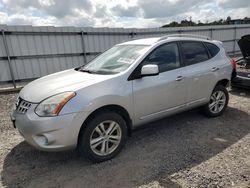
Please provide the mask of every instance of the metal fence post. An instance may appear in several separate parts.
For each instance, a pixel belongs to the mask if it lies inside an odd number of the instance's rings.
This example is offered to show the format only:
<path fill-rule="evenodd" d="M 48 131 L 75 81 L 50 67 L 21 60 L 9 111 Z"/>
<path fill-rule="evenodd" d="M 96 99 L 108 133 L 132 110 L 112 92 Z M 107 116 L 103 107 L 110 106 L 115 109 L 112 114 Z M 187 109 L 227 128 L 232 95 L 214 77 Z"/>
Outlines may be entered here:
<path fill-rule="evenodd" d="M 132 32 L 130 33 L 129 34 L 132 39 L 133 39 L 135 34 L 137 33 Z"/>
<path fill-rule="evenodd" d="M 237 35 L 237 27 L 234 27 L 234 40 L 233 53 L 235 56 L 236 52 L 236 44 L 237 40 L 236 42 L 237 37 L 236 39 Z"/>
<path fill-rule="evenodd" d="M 15 89 L 16 87 L 15 79 L 14 77 L 13 70 L 11 65 L 11 61 L 10 57 L 9 50 L 5 34 L 4 30 L 0 31 L 2 32 L 3 41 L 7 57 L 9 68 L 12 80 L 12 82 Z"/>
<path fill-rule="evenodd" d="M 210 31 L 210 38 L 213 39 L 213 28 L 211 28 Z"/>
<path fill-rule="evenodd" d="M 83 54 L 84 58 L 84 64 L 87 64 L 86 49 L 85 46 L 84 33 L 85 32 L 81 31 L 82 45 Z"/>

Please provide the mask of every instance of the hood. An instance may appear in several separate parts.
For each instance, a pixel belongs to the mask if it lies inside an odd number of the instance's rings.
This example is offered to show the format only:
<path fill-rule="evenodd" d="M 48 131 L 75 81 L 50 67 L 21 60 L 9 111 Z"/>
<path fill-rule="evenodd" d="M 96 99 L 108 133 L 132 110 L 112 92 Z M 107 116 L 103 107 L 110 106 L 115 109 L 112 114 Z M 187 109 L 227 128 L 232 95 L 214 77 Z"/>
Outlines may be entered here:
<path fill-rule="evenodd" d="M 38 103 L 47 98 L 51 96 L 62 92 L 71 91 L 75 91 L 79 89 L 105 80 L 111 77 L 110 75 L 89 74 L 89 73 L 84 72 L 80 72 L 73 69 L 69 69 L 71 70 L 68 70 L 52 74 L 33 81 L 24 87 L 20 92 L 19 96 L 23 99 L 30 102 L 34 103 Z"/>
<path fill-rule="evenodd" d="M 250 57 L 250 35 L 246 35 L 242 37 L 238 42 L 238 44 L 241 50 L 242 54 L 244 58 Z"/>

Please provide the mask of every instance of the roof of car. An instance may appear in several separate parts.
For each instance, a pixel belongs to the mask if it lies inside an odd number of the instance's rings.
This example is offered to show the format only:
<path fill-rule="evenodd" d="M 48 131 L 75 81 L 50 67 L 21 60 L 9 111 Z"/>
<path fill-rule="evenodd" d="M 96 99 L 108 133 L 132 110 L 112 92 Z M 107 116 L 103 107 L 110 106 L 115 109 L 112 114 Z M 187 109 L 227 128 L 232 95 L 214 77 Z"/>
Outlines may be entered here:
<path fill-rule="evenodd" d="M 186 37 L 174 37 L 171 36 L 167 37 L 164 38 L 162 37 L 146 38 L 133 40 L 118 44 L 121 45 L 152 45 L 162 41 L 169 41 L 184 40 L 201 41 L 212 42 L 214 41 L 202 38 Z"/>
<path fill-rule="evenodd" d="M 133 40 L 119 44 L 122 45 L 134 45 L 132 44 L 136 45 L 134 44 L 141 45 L 151 45 L 157 42 L 160 38 L 161 37 L 157 37 L 153 38 L 146 38 Z"/>

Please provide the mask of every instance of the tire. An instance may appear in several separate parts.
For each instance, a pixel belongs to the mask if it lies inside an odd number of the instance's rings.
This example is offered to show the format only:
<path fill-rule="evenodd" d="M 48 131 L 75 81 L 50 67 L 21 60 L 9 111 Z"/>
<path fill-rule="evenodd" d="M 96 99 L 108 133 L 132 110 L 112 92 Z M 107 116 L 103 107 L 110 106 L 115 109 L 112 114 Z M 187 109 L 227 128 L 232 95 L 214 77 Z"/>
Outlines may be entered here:
<path fill-rule="evenodd" d="M 113 112 L 106 111 L 97 114 L 88 122 L 80 133 L 78 148 L 80 154 L 94 162 L 101 162 L 112 159 L 114 157 L 119 153 L 125 144 L 127 136 L 127 128 L 125 120 L 118 114 Z"/>
<path fill-rule="evenodd" d="M 202 107 L 202 110 L 207 117 L 217 117 L 223 114 L 227 107 L 229 99 L 229 95 L 227 90 L 225 87 L 221 85 L 217 85 L 214 89 L 211 95 L 209 103 Z M 220 99 L 217 99 L 218 98 Z"/>

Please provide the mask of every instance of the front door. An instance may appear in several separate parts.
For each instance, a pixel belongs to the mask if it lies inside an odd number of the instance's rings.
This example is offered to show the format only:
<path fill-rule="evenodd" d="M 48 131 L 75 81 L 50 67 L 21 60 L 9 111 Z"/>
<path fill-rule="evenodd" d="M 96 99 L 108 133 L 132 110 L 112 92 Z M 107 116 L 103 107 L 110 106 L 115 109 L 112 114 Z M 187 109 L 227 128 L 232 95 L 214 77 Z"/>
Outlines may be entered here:
<path fill-rule="evenodd" d="M 136 121 L 140 121 L 153 119 L 161 117 L 176 110 L 185 106 L 187 98 L 187 88 L 188 86 L 187 81 L 185 78 L 185 67 L 182 67 L 181 64 L 178 45 L 175 43 L 168 43 L 158 47 L 149 54 L 142 63 L 140 67 L 144 65 L 150 64 L 154 64 L 158 65 L 160 74 L 155 76 L 145 77 L 133 80 L 134 107 L 134 110 Z"/>

